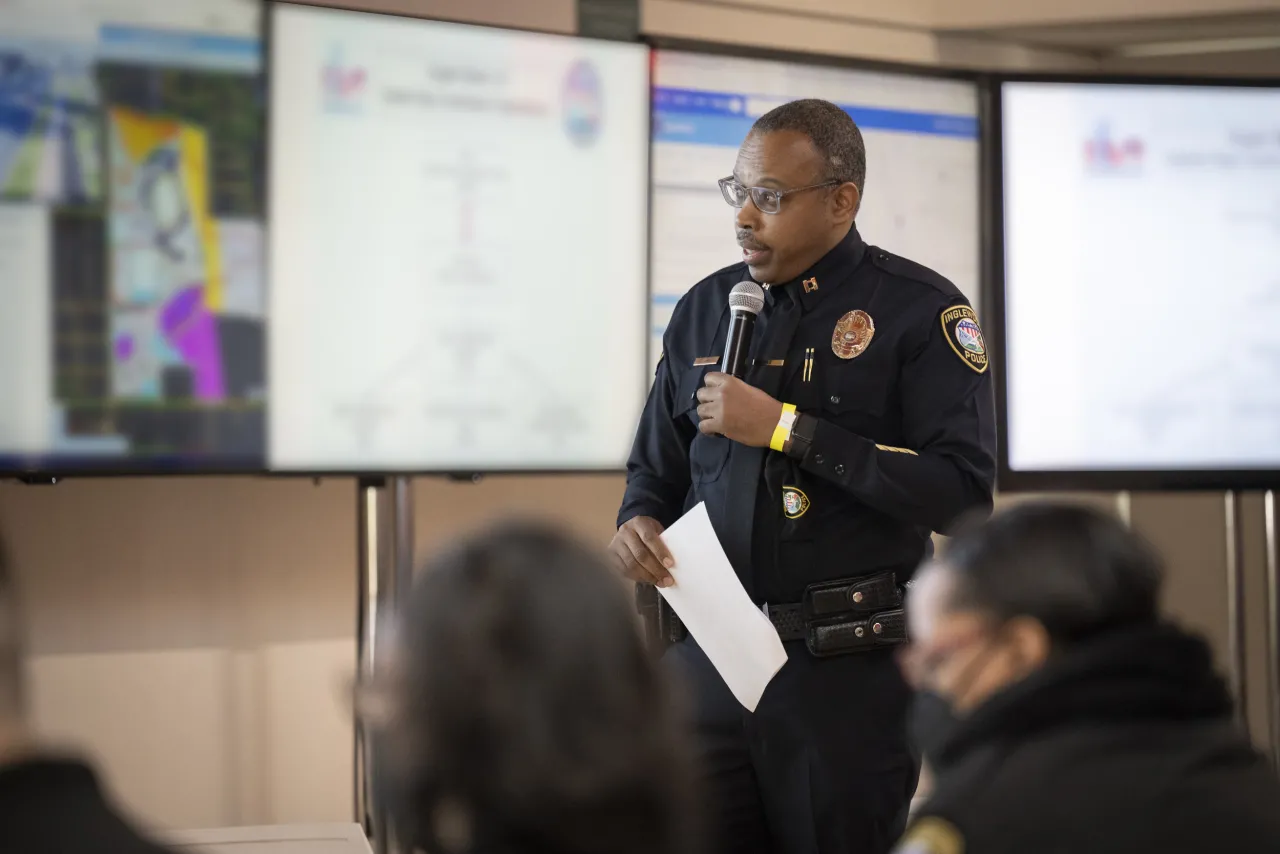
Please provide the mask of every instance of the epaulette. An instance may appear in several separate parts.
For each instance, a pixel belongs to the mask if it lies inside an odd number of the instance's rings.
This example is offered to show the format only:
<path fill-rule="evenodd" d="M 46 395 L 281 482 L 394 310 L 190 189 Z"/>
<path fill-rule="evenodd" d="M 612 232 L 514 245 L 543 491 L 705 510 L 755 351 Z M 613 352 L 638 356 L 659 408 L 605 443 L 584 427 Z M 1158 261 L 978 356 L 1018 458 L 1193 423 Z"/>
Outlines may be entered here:
<path fill-rule="evenodd" d="M 962 292 L 950 280 L 933 270 L 908 259 L 893 254 L 874 246 L 869 246 L 868 251 L 874 264 L 889 274 L 929 285 L 949 298 L 961 296 Z"/>

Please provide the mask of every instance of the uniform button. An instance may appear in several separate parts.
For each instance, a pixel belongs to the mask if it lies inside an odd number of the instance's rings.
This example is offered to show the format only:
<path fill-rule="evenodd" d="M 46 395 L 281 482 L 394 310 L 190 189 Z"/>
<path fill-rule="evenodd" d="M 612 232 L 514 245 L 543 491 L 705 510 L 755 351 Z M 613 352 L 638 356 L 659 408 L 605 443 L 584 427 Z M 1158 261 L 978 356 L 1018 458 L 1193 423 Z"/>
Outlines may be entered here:
<path fill-rule="evenodd" d="M 824 464 L 825 460 L 824 456 L 820 454 L 815 456 L 814 461 L 818 466 Z"/>
<path fill-rule="evenodd" d="M 839 404 L 841 399 L 839 395 L 831 395 L 829 399 L 830 403 L 834 405 L 835 404 Z"/>
<path fill-rule="evenodd" d="M 843 475 L 845 471 L 845 467 L 841 464 L 837 464 L 834 468 L 835 473 L 838 475 Z"/>

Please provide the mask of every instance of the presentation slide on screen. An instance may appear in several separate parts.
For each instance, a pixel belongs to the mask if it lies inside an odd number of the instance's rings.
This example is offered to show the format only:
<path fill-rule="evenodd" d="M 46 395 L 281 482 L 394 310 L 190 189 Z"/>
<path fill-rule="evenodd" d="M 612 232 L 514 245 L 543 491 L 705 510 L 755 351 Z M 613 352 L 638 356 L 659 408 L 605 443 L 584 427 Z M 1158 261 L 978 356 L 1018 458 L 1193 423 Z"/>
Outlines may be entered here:
<path fill-rule="evenodd" d="M 976 86 L 966 82 L 779 62 L 664 51 L 654 57 L 653 123 L 652 308 L 650 363 L 656 363 L 662 351 L 661 337 L 676 303 L 690 287 L 714 271 L 742 260 L 735 238 L 735 210 L 724 202 L 716 181 L 732 173 L 738 148 L 755 120 L 773 107 L 798 98 L 819 97 L 843 106 L 861 127 L 867 151 L 867 180 L 857 226 L 866 241 L 937 270 L 956 284 L 977 307 L 979 287 L 978 110 Z"/>
<path fill-rule="evenodd" d="M 1014 470 L 1181 470 L 1277 468 L 1280 460 L 1280 89 L 1019 83 L 1004 85 L 1005 278 L 1009 462 Z"/>
<path fill-rule="evenodd" d="M 0 34 L 0 470 L 261 468 L 265 450 L 262 142 L 260 8 L 255 0 L 192 0 L 167 4 L 146 0 L 33 0 L 4 4 Z"/>
<path fill-rule="evenodd" d="M 272 213 L 270 370 L 274 379 L 269 451 L 273 469 L 325 471 L 563 469 L 615 468 L 625 462 L 645 392 L 648 65 L 645 47 L 277 4 L 273 19 L 270 204 Z"/>

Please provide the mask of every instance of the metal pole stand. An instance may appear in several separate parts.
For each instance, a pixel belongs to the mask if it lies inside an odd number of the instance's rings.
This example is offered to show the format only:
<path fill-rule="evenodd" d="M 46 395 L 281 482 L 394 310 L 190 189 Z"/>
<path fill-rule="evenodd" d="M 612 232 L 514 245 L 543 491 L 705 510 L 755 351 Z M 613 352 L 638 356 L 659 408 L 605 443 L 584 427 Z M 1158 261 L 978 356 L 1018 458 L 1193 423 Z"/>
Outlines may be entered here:
<path fill-rule="evenodd" d="M 386 622 L 413 581 L 414 529 L 412 479 L 405 477 L 361 478 L 357 485 L 357 533 L 358 565 L 357 614 L 357 682 L 364 685 L 377 672 L 386 639 Z M 371 782 L 374 778 L 376 757 L 371 748 L 371 735 L 358 720 L 355 728 L 354 797 L 356 819 L 361 823 L 377 854 L 398 854 L 401 850 L 391 835 L 385 805 L 378 802 Z"/>
<path fill-rule="evenodd" d="M 1269 489 L 1264 496 L 1267 596 L 1268 600 L 1268 626 L 1267 649 L 1269 696 L 1268 707 L 1269 737 L 1273 767 L 1280 768 L 1280 559 L 1277 540 L 1280 536 L 1280 509 L 1277 505 L 1276 492 Z"/>
<path fill-rule="evenodd" d="M 1244 619 L 1245 607 L 1245 576 L 1243 534 L 1243 499 L 1241 493 L 1234 491 L 1224 493 L 1226 541 L 1228 652 L 1231 687 L 1237 706 L 1237 717 L 1246 734 L 1250 734 L 1247 687 L 1247 637 Z"/>
<path fill-rule="evenodd" d="M 1128 490 L 1117 493 L 1116 498 L 1116 508 L 1118 517 L 1126 527 L 1132 527 L 1132 494 Z"/>

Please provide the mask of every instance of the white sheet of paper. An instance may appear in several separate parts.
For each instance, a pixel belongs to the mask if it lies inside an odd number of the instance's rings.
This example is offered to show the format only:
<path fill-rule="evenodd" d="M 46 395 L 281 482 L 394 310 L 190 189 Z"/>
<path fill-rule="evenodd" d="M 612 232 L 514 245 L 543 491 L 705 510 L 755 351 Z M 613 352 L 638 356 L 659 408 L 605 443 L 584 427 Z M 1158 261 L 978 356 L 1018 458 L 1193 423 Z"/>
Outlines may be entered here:
<path fill-rule="evenodd" d="M 700 503 L 663 533 L 662 538 L 676 564 L 670 572 L 676 583 L 671 587 L 659 590 L 710 660 L 734 695 L 747 710 L 753 712 L 768 684 L 787 661 L 787 653 L 772 622 L 751 600 L 733 569 L 712 527 L 704 504 Z"/>

